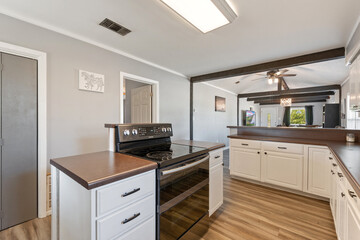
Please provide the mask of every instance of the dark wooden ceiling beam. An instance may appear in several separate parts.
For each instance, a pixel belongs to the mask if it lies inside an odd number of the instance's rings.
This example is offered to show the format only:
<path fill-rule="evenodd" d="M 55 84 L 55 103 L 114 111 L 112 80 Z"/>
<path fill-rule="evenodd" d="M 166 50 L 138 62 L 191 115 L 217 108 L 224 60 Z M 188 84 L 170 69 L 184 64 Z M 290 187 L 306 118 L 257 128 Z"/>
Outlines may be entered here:
<path fill-rule="evenodd" d="M 284 90 L 289 90 L 289 87 L 286 82 L 284 78 L 282 77 L 279 78 L 279 79 L 281 83 Z"/>
<path fill-rule="evenodd" d="M 342 48 L 338 48 L 320 52 L 313 53 L 285 59 L 248 66 L 217 72 L 190 77 L 190 81 L 195 83 L 200 82 L 232 77 L 251 74 L 256 73 L 268 71 L 276 69 L 280 69 L 298 66 L 308 64 L 316 63 L 321 62 L 343 58 L 345 55 L 345 47 L 340 47 Z"/>
<path fill-rule="evenodd" d="M 292 102 L 301 101 L 305 101 L 310 102 L 318 100 L 326 100 L 331 98 L 328 96 L 314 96 L 312 97 L 302 97 L 292 98 Z M 267 100 L 258 100 L 253 102 L 256 103 L 265 103 L 272 102 L 280 104 L 280 99 L 271 99 Z"/>
<path fill-rule="evenodd" d="M 322 96 L 330 96 L 335 95 L 335 92 L 333 91 L 326 91 L 322 92 L 305 93 L 299 94 L 283 94 L 276 96 L 259 97 L 255 97 L 247 98 L 247 101 L 254 101 L 271 100 L 275 100 L 283 98 L 294 98 L 303 97 Z"/>
<path fill-rule="evenodd" d="M 322 102 L 326 102 L 326 99 L 321 99 L 317 100 L 308 101 L 304 100 L 298 100 L 291 103 L 307 103 Z M 273 105 L 280 104 L 280 102 L 262 102 L 264 103 L 260 103 L 260 105 Z"/>
<path fill-rule="evenodd" d="M 325 85 L 327 86 L 323 86 L 304 88 L 292 89 L 288 90 L 276 91 L 272 91 L 262 92 L 252 93 L 238 94 L 238 98 L 260 97 L 271 96 L 285 95 L 286 94 L 301 93 L 320 92 L 328 90 L 339 90 L 341 89 L 341 85 Z"/>

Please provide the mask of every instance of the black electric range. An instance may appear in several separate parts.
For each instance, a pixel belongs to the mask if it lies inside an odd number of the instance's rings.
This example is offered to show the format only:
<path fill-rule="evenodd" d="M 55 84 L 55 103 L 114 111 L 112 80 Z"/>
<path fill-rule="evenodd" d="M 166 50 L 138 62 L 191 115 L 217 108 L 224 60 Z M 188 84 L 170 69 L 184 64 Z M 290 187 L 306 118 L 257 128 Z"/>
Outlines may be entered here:
<path fill-rule="evenodd" d="M 157 190 L 157 224 L 156 239 L 165 240 L 172 240 L 179 239 L 195 225 L 199 221 L 208 214 L 209 206 L 209 156 L 208 149 L 199 147 L 189 146 L 171 143 L 170 137 L 174 134 L 171 124 L 123 124 L 116 126 L 115 137 L 116 150 L 119 152 L 143 158 L 157 162 L 158 166 L 157 173 L 157 182 L 156 186 Z"/>

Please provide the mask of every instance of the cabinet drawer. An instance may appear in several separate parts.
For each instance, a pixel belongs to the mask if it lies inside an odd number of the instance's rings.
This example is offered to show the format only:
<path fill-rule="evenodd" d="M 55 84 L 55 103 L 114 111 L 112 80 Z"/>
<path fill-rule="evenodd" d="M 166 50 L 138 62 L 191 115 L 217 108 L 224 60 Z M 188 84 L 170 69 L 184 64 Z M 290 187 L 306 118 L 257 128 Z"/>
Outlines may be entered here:
<path fill-rule="evenodd" d="M 103 218 L 99 219 L 96 224 L 97 231 L 97 240 L 105 240 L 112 239 L 117 236 L 137 226 L 147 219 L 151 217 L 155 216 L 155 195 L 153 194 L 123 209 Z"/>
<path fill-rule="evenodd" d="M 212 151 L 210 153 L 210 168 L 219 164 L 223 162 L 223 151 L 221 148 L 220 150 Z"/>
<path fill-rule="evenodd" d="M 284 143 L 276 142 L 265 142 L 262 144 L 264 152 L 265 151 L 271 151 L 287 153 L 298 154 L 303 154 L 303 145 L 299 144 Z"/>
<path fill-rule="evenodd" d="M 149 240 L 155 240 L 156 236 L 156 231 L 155 233 L 156 228 L 155 223 L 155 216 L 154 216 L 142 223 L 138 226 L 126 233 L 122 235 L 118 238 L 115 239 L 118 240 L 135 240 L 144 239 L 144 236 L 146 236 L 146 239 Z"/>
<path fill-rule="evenodd" d="M 233 147 L 249 148 L 252 149 L 260 149 L 261 147 L 261 143 L 260 141 L 256 141 L 241 139 L 230 139 L 230 146 Z"/>
<path fill-rule="evenodd" d="M 141 198 L 147 195 L 153 194 L 155 191 L 155 172 L 154 170 L 143 174 L 137 175 L 102 188 L 96 191 L 97 211 L 97 217 L 101 216 L 116 209 L 124 207 Z"/>

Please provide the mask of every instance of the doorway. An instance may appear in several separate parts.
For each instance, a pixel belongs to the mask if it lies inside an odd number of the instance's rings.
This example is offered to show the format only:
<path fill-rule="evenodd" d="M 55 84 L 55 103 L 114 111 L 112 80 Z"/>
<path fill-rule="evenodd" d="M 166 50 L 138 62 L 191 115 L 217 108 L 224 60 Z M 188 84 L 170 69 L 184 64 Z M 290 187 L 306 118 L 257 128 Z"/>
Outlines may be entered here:
<path fill-rule="evenodd" d="M 276 127 L 277 125 L 278 113 L 278 109 L 275 107 L 267 107 L 265 108 L 261 108 L 261 127 Z"/>
<path fill-rule="evenodd" d="M 157 123 L 159 120 L 159 85 L 158 81 L 153 80 L 130 74 L 122 72 L 120 74 L 120 123 Z"/>

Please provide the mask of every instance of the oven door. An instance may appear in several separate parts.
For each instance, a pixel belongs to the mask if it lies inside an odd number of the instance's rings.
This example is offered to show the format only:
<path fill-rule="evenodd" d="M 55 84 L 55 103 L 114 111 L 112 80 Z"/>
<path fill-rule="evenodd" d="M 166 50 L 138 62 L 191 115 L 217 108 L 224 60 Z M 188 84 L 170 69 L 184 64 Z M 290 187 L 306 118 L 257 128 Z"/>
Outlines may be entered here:
<path fill-rule="evenodd" d="M 184 234 L 196 223 L 200 220 L 208 213 L 209 207 L 209 155 L 207 154 L 198 157 L 164 169 L 159 169 L 159 175 L 160 179 L 159 184 L 160 189 L 159 195 L 158 230 L 159 236 L 161 240 L 178 239 Z"/>

